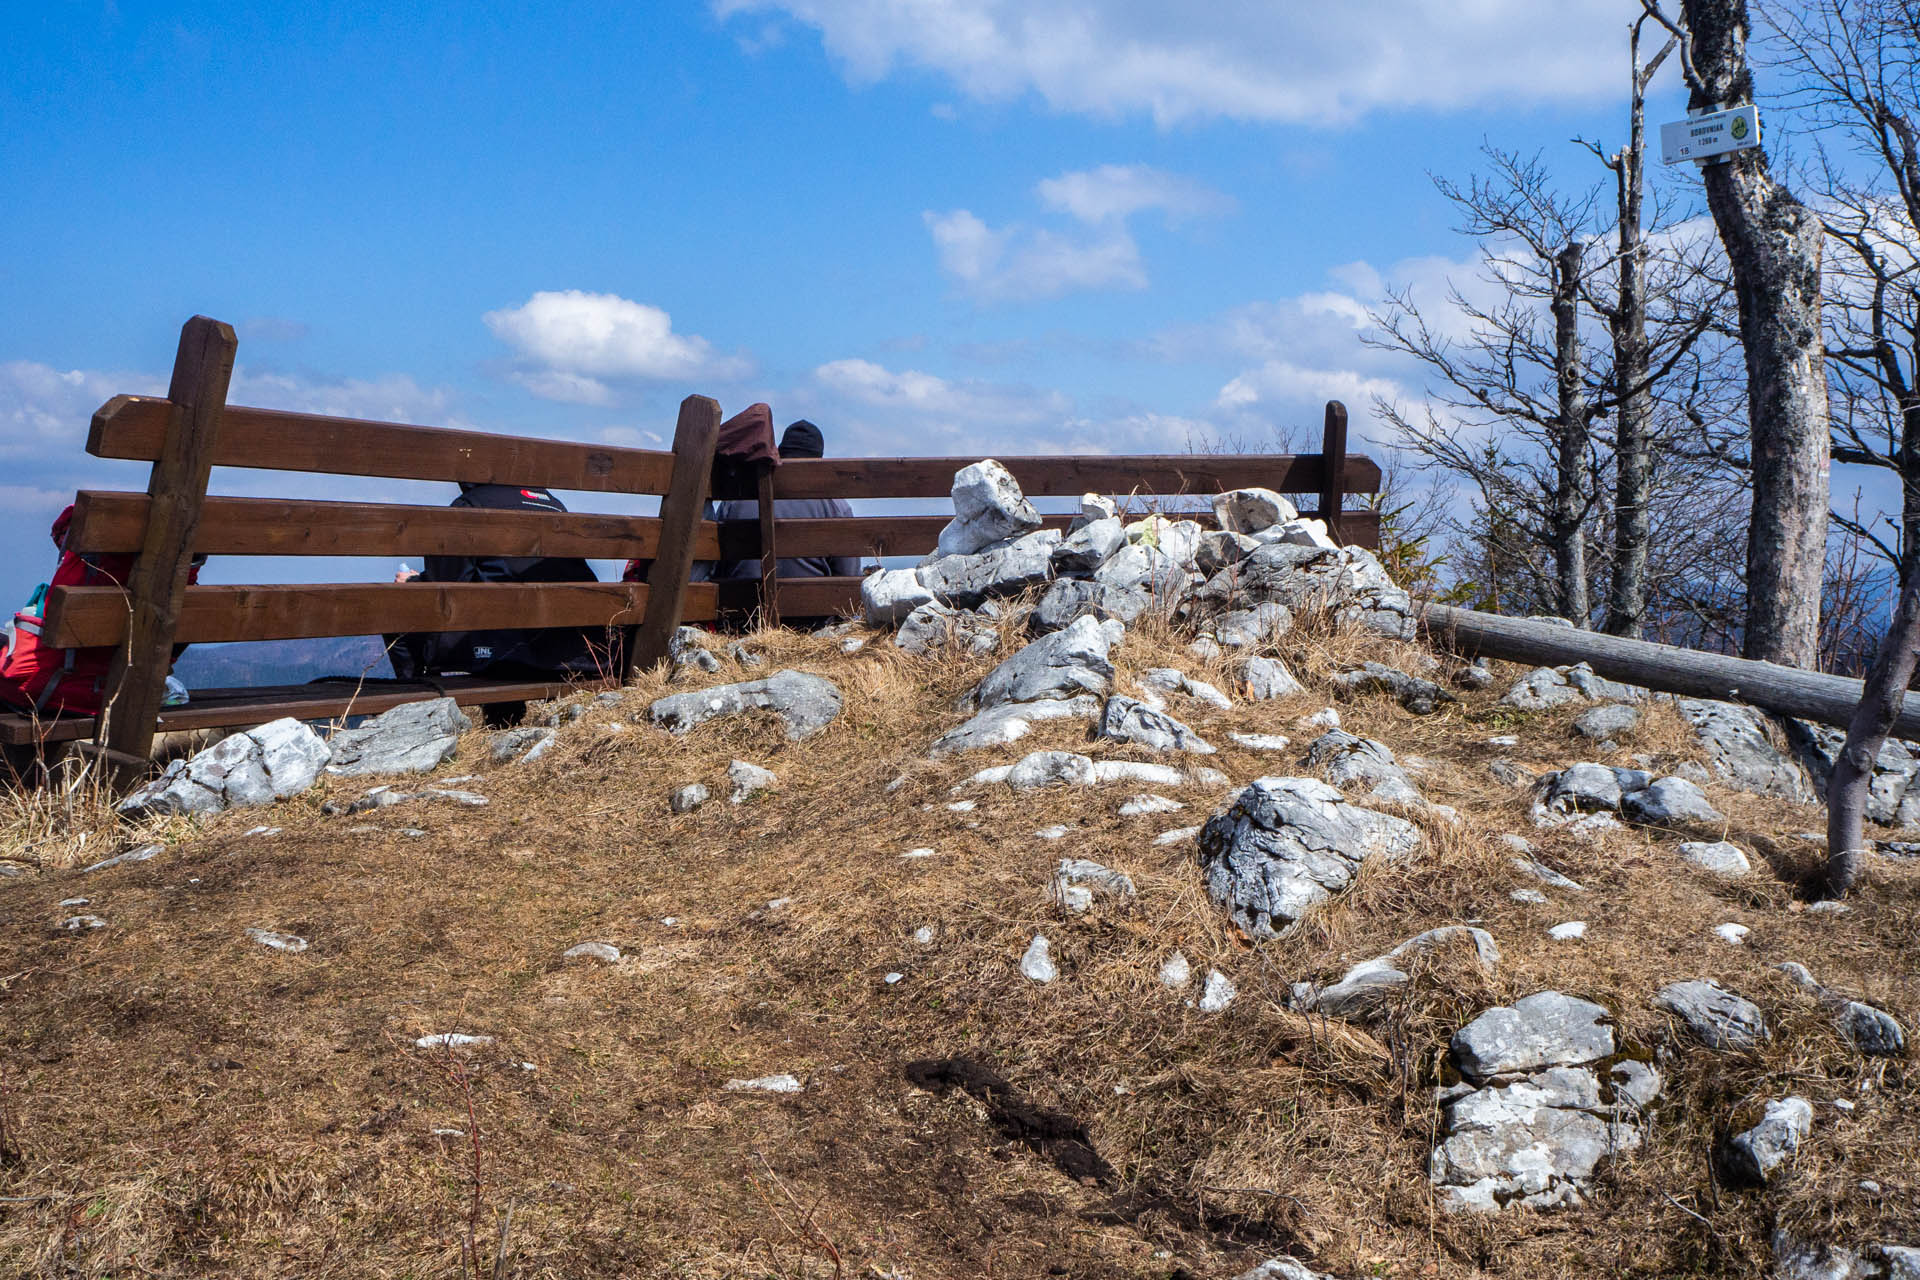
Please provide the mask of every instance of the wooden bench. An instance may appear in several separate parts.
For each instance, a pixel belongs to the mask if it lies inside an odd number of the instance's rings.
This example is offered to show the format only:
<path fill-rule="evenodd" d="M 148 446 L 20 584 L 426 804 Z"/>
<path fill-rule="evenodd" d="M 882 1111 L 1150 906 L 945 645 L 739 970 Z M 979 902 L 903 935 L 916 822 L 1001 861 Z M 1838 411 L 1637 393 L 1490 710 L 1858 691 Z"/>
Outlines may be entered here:
<path fill-rule="evenodd" d="M 798 459 L 728 483 L 727 496 L 758 501 L 759 519 L 715 524 L 701 518 L 714 481 L 720 407 L 705 396 L 683 400 L 670 453 L 227 405 L 236 341 L 228 325 L 198 316 L 185 324 L 167 398 L 116 396 L 94 414 L 87 449 L 94 456 L 152 463 L 147 493 L 82 491 L 68 541 L 79 552 L 136 556 L 127 587 L 58 587 L 47 596 L 44 636 L 56 648 L 115 647 L 103 716 L 37 719 L 0 713 L 0 745 L 87 740 L 125 775 L 144 771 L 156 732 L 363 714 L 446 693 L 466 705 L 526 701 L 560 693 L 566 684 L 454 678 L 404 685 L 394 681 L 194 691 L 184 707 L 160 706 L 175 645 L 537 626 L 621 630 L 626 636 L 624 677 L 663 659 L 681 622 L 859 614 L 859 577 L 778 581 L 771 575 L 777 556 L 921 556 L 934 547 L 947 514 L 777 521 L 772 504 L 781 497 L 949 498 L 954 472 L 978 458 Z M 1343 510 L 1347 493 L 1377 493 L 1381 472 L 1370 459 L 1345 453 L 1346 410 L 1328 404 L 1322 454 L 1015 457 L 1000 459 L 1033 497 L 1074 497 L 1090 491 L 1169 506 L 1245 485 L 1314 496 L 1334 535 L 1365 546 L 1378 541 L 1377 513 Z M 187 585 L 192 556 L 546 556 L 651 561 L 647 583 L 453 584 L 421 583 Z M 659 516 L 508 511 L 310 499 L 208 496 L 212 466 L 345 476 L 525 485 L 567 491 L 660 495 Z M 762 558 L 767 574 L 759 582 L 690 583 L 694 561 Z"/>
<path fill-rule="evenodd" d="M 258 723 L 287 714 L 312 719 L 371 712 L 444 692 L 469 705 L 549 697 L 565 684 L 459 678 L 400 685 L 394 681 L 194 692 L 184 707 L 161 708 L 174 645 L 521 627 L 611 628 L 624 632 L 626 670 L 607 673 L 613 682 L 664 657 L 677 624 L 716 617 L 715 587 L 688 582 L 721 417 L 716 401 L 695 395 L 682 403 L 671 453 L 293 413 L 225 404 L 237 342 L 229 325 L 197 316 L 184 326 L 167 398 L 116 396 L 94 414 L 87 449 L 93 456 L 151 462 L 147 493 L 85 491 L 78 495 L 68 546 L 84 553 L 136 555 L 127 586 L 55 588 L 46 600 L 44 635 L 57 648 L 115 647 L 103 715 L 38 721 L 20 714 L 0 715 L 0 743 L 92 740 L 120 769 L 143 769 L 158 731 Z M 653 560 L 649 583 L 464 584 L 394 583 L 187 585 L 194 554 L 217 556 L 551 556 Z M 524 485 L 551 489 L 662 496 L 656 517 L 510 511 L 357 502 L 207 496 L 213 466 L 348 476 Z"/>
<path fill-rule="evenodd" d="M 720 583 L 720 607 L 727 616 L 757 611 L 766 618 L 861 614 L 860 578 L 774 579 L 774 557 L 922 557 L 933 550 L 949 515 L 858 516 L 835 519 L 774 519 L 771 504 L 781 498 L 949 498 L 955 472 L 979 457 L 917 458 L 833 458 L 787 461 L 751 479 L 716 489 L 715 497 L 759 502 L 758 520 L 723 522 L 716 531 L 722 559 L 762 559 L 761 581 Z M 1378 547 L 1379 512 L 1345 509 L 1346 496 L 1378 494 L 1382 471 L 1370 457 L 1346 453 L 1347 411 L 1338 400 L 1326 404 L 1320 455 L 1212 454 L 999 457 L 1030 498 L 1112 495 L 1135 511 L 1191 509 L 1213 495 L 1236 488 L 1259 487 L 1313 499 L 1310 515 L 1326 521 L 1331 537 L 1347 545 Z M 1065 529 L 1072 515 L 1046 516 L 1044 527 Z M 704 530 L 698 559 L 707 558 Z"/>

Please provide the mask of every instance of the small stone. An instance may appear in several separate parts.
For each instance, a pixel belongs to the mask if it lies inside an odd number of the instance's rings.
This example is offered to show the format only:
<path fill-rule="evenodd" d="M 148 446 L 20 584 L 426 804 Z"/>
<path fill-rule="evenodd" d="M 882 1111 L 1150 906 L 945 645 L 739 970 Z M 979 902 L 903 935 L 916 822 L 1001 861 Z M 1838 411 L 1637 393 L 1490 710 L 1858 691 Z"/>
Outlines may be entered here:
<path fill-rule="evenodd" d="M 1229 735 L 1230 739 L 1238 745 L 1250 750 L 1273 752 L 1286 750 L 1290 744 L 1290 739 L 1284 735 L 1244 733 L 1232 730 Z"/>
<path fill-rule="evenodd" d="M 729 803 L 739 805 L 756 793 L 774 787 L 779 780 L 771 771 L 741 760 L 734 760 L 728 765 L 727 776 L 730 784 Z"/>
<path fill-rule="evenodd" d="M 1077 913 L 1090 909 L 1096 898 L 1104 897 L 1126 902 L 1135 896 L 1135 886 L 1130 877 L 1094 861 L 1083 859 L 1062 859 L 1048 887 L 1048 898 L 1069 911 Z"/>
<path fill-rule="evenodd" d="M 431 1034 L 419 1037 L 415 1042 L 416 1047 L 425 1050 L 449 1050 L 481 1047 L 494 1043 L 494 1036 L 447 1032 Z"/>
<path fill-rule="evenodd" d="M 904 859 L 925 859 L 937 856 L 935 849 L 928 847 L 920 847 L 906 851 L 899 856 Z"/>
<path fill-rule="evenodd" d="M 1622 703 L 1597 706 L 1582 713 L 1574 722 L 1572 728 L 1577 735 L 1595 741 L 1610 739 L 1634 730 L 1642 717 L 1638 707 Z"/>
<path fill-rule="evenodd" d="M 1153 844 L 1157 847 L 1164 847 L 1184 842 L 1197 837 L 1202 828 L 1198 826 L 1189 826 L 1170 830 L 1162 833 L 1154 839 Z"/>
<path fill-rule="evenodd" d="M 1715 875 L 1731 878 L 1746 876 L 1751 873 L 1751 866 L 1744 852 L 1729 841 L 1713 842 L 1684 842 L 1679 847 L 1680 856 L 1692 866 Z"/>
<path fill-rule="evenodd" d="M 90 899 L 85 897 L 70 897 L 55 904 L 58 908 L 75 908 L 90 905 Z"/>
<path fill-rule="evenodd" d="M 1752 1183 L 1764 1183 L 1778 1166 L 1789 1158 L 1811 1131 L 1814 1116 L 1811 1104 L 1805 1098 L 1790 1097 L 1767 1102 L 1762 1120 L 1752 1128 L 1735 1136 L 1729 1141 L 1726 1156 L 1726 1166 L 1738 1179 Z"/>
<path fill-rule="evenodd" d="M 594 959 L 610 964 L 618 962 L 621 958 L 621 953 L 617 947 L 606 942 L 590 941 L 577 944 L 563 951 L 563 959 Z"/>
<path fill-rule="evenodd" d="M 888 985 L 894 985 L 903 980 L 905 975 L 901 972 L 895 971 L 884 975 L 883 981 Z"/>
<path fill-rule="evenodd" d="M 1585 892 L 1584 886 L 1530 857 L 1516 857 L 1510 860 L 1510 864 L 1521 873 L 1552 887 L 1575 892 Z M 1523 839 L 1521 845 L 1530 848 Z"/>
<path fill-rule="evenodd" d="M 675 789 L 670 796 L 670 812 L 677 815 L 697 810 L 709 800 L 711 794 L 708 787 L 700 783 L 690 783 Z"/>
<path fill-rule="evenodd" d="M 922 946 L 931 946 L 935 939 L 935 932 L 931 927 L 921 926 L 915 930 L 912 936 L 915 943 Z"/>
<path fill-rule="evenodd" d="M 57 927 L 65 932 L 77 933 L 100 929 L 107 927 L 107 921 L 95 915 L 86 914 L 73 916 L 62 921 Z"/>
<path fill-rule="evenodd" d="M 1548 897 L 1541 891 L 1529 888 L 1522 888 L 1511 891 L 1509 895 L 1510 900 L 1524 904 L 1537 905 L 1544 905 L 1549 901 Z"/>
<path fill-rule="evenodd" d="M 1757 1006 L 1712 982 L 1694 980 L 1673 983 L 1662 988 L 1653 999 L 1654 1007 L 1678 1016 L 1708 1048 L 1718 1050 L 1752 1049 L 1771 1037 L 1763 1016 Z"/>
<path fill-rule="evenodd" d="M 1124 817 L 1180 811 L 1185 808 L 1183 804 L 1168 797 L 1142 794 L 1132 797 L 1121 806 L 1118 811 L 1119 815 Z"/>
<path fill-rule="evenodd" d="M 840 651 L 845 654 L 852 654 L 858 652 L 866 646 L 867 642 L 866 637 L 854 636 L 849 636 L 842 639 L 839 644 Z"/>
<path fill-rule="evenodd" d="M 749 1079 L 730 1079 L 722 1086 L 726 1092 L 753 1092 L 787 1094 L 802 1092 L 804 1086 L 794 1075 L 781 1073 Z"/>
<path fill-rule="evenodd" d="M 270 948 L 296 954 L 306 951 L 309 946 L 308 940 L 288 933 L 248 927 L 245 931 L 246 936 L 257 943 Z"/>
<path fill-rule="evenodd" d="M 517 758 L 524 762 L 529 762 L 545 754 L 551 747 L 557 736 L 555 728 L 541 726 L 530 726 L 502 731 L 493 735 L 488 748 L 490 758 L 497 763 L 504 763 Z"/>
<path fill-rule="evenodd" d="M 1842 901 L 1830 899 L 1809 904 L 1805 909 L 1808 913 L 1829 914 L 1845 914 L 1851 911 L 1850 905 Z"/>
<path fill-rule="evenodd" d="M 1621 803 L 1621 810 L 1627 817 L 1642 823 L 1661 826 L 1718 825 L 1726 821 L 1725 816 L 1712 807 L 1698 785 L 1683 778 L 1670 776 L 1655 780 L 1643 788 L 1628 792 Z"/>
<path fill-rule="evenodd" d="M 947 804 L 946 807 L 949 811 L 962 813 L 971 812 L 977 807 L 977 802 L 973 800 L 961 800 Z"/>
<path fill-rule="evenodd" d="M 1213 498 L 1214 515 L 1219 529 L 1245 534 L 1257 534 L 1273 526 L 1298 519 L 1298 512 L 1285 497 L 1269 489 L 1249 487 L 1224 493 Z"/>
<path fill-rule="evenodd" d="M 1336 708 L 1328 707 L 1298 721 L 1297 726 L 1304 731 L 1326 731 L 1338 729 L 1342 726 L 1339 713 Z"/>
<path fill-rule="evenodd" d="M 1058 970 L 1050 954 L 1049 940 L 1042 934 L 1036 934 L 1023 955 L 1019 965 L 1021 973 L 1031 981 L 1042 984 L 1050 983 L 1058 977 Z"/>
<path fill-rule="evenodd" d="M 1498 748 L 1517 748 L 1520 744 L 1519 737 L 1512 735 L 1496 735 L 1485 740 L 1487 745 Z"/>
<path fill-rule="evenodd" d="M 1548 931 L 1548 936 L 1557 941 L 1562 941 L 1583 939 L 1586 935 L 1588 926 L 1585 921 L 1572 921 L 1553 926 Z"/>
<path fill-rule="evenodd" d="M 1198 1005 L 1200 1012 L 1211 1014 L 1224 1011 L 1237 996 L 1237 986 L 1225 975 L 1217 970 L 1209 970 Z"/>
<path fill-rule="evenodd" d="M 246 837 L 269 837 L 281 833 L 282 828 L 271 826 L 256 826 L 243 833 Z"/>
<path fill-rule="evenodd" d="M 152 859 L 164 850 L 164 846 L 157 843 L 148 843 L 97 862 L 81 869 L 80 874 L 87 874 L 119 866 L 141 862 Z"/>
<path fill-rule="evenodd" d="M 1749 927 L 1738 923 L 1724 923 L 1714 927 L 1713 933 L 1722 941 L 1730 945 L 1743 945 L 1751 931 Z"/>
<path fill-rule="evenodd" d="M 1054 824 L 1034 831 L 1033 835 L 1037 838 L 1047 840 L 1059 840 L 1069 834 L 1070 828 L 1064 825 Z"/>
<path fill-rule="evenodd" d="M 1284 664 L 1277 657 L 1251 656 L 1240 661 L 1235 668 L 1236 683 L 1250 697 L 1257 700 L 1279 700 L 1303 692 L 1303 687 Z"/>
<path fill-rule="evenodd" d="M 1159 979 L 1163 985 L 1176 990 L 1184 988 L 1191 979 L 1191 965 L 1181 950 L 1176 950 L 1163 963 L 1159 971 Z"/>

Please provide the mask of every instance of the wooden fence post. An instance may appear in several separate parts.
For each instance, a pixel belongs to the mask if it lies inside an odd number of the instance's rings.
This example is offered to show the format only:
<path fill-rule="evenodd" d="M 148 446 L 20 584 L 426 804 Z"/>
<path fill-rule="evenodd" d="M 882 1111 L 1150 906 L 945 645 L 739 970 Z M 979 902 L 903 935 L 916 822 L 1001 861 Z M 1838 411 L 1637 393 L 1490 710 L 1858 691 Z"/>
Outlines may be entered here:
<path fill-rule="evenodd" d="M 197 315 L 183 326 L 168 394 L 170 406 L 163 446 L 149 474 L 150 510 L 141 549 L 129 575 L 130 616 L 127 643 L 118 649 L 109 671 L 96 739 L 119 782 L 131 782 L 147 770 L 192 560 L 193 549 L 238 345 L 230 325 Z"/>
<path fill-rule="evenodd" d="M 761 624 L 769 627 L 779 625 L 780 617 L 778 590 L 775 503 L 775 466 L 770 462 L 761 464 L 757 488 L 760 547 L 761 584 L 760 599 Z"/>
<path fill-rule="evenodd" d="M 627 679 L 668 656 L 672 635 L 680 623 L 694 556 L 695 534 L 708 499 L 721 419 L 719 403 L 705 396 L 688 396 L 681 404 L 674 441 L 674 463 L 668 491 L 661 503 L 659 545 L 648 576 L 648 597 L 643 621 L 629 647 Z"/>
<path fill-rule="evenodd" d="M 1341 515 L 1344 504 L 1348 417 L 1346 408 L 1341 402 L 1334 400 L 1326 403 L 1322 444 L 1323 474 L 1319 518 L 1326 523 L 1328 536 L 1337 544 L 1344 545 L 1345 541 L 1341 529 Z"/>

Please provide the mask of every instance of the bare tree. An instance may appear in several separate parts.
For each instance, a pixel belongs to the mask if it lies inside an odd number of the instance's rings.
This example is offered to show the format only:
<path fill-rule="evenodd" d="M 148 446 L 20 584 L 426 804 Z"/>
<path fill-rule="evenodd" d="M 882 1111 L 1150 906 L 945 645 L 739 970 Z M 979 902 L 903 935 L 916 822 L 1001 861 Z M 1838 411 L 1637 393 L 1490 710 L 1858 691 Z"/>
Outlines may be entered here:
<path fill-rule="evenodd" d="M 1479 487 L 1483 504 L 1551 556 L 1551 610 L 1582 627 L 1589 626 L 1592 609 L 1587 560 L 1587 525 L 1596 500 L 1597 457 L 1591 426 L 1603 404 L 1593 396 L 1592 353 L 1581 332 L 1580 305 L 1594 201 L 1592 194 L 1570 198 L 1557 193 L 1542 161 L 1486 147 L 1491 172 L 1471 177 L 1465 187 L 1436 177 L 1435 185 L 1463 214 L 1459 232 L 1487 245 L 1483 270 L 1496 298 L 1484 306 L 1452 286 L 1446 305 L 1464 321 L 1468 332 L 1459 338 L 1434 328 L 1409 290 L 1390 294 L 1387 305 L 1373 317 L 1372 345 L 1414 356 L 1439 377 L 1422 415 L 1414 418 L 1389 401 L 1375 407 L 1429 466 L 1466 477 Z M 1472 439 L 1475 427 L 1489 430 L 1487 440 Z"/>
<path fill-rule="evenodd" d="M 1891 546 L 1873 534 L 1869 520 L 1840 520 L 1854 538 L 1870 538 L 1899 570 L 1902 585 L 1889 627 L 1864 678 L 1863 694 L 1829 783 L 1827 893 L 1841 896 L 1853 886 L 1864 841 L 1863 818 L 1875 761 L 1904 702 L 1920 640 L 1920 83 L 1920 8 L 1911 0 L 1814 0 L 1799 7 L 1771 12 L 1788 67 L 1798 75 L 1810 119 L 1825 137 L 1837 138 L 1864 166 L 1836 163 L 1823 145 L 1818 162 L 1828 234 L 1837 250 L 1827 286 L 1830 367 L 1841 411 L 1832 428 L 1835 459 L 1891 470 L 1900 479 L 1902 496 L 1897 534 Z"/>
<path fill-rule="evenodd" d="M 1613 346 L 1613 378 L 1624 389 L 1614 416 L 1613 555 L 1605 630 L 1614 635 L 1640 636 L 1648 603 L 1648 564 L 1651 538 L 1654 461 L 1647 286 L 1648 251 L 1643 229 L 1645 194 L 1644 100 L 1648 83 L 1678 43 L 1673 37 L 1643 66 L 1639 55 L 1644 16 L 1631 27 L 1629 136 L 1627 143 L 1609 157 L 1597 142 L 1586 144 L 1616 176 L 1616 285 L 1612 300 L 1588 299 L 1607 323 Z"/>
<path fill-rule="evenodd" d="M 1817 661 L 1820 587 L 1828 519 L 1828 403 L 1821 314 L 1822 227 L 1819 219 L 1771 176 L 1765 151 L 1753 148 L 1704 167 L 1707 199 L 1732 269 L 1747 371 L 1753 493 L 1747 557 L 1746 656 L 1807 668 Z M 1715 109 L 1752 103 L 1755 93 L 1747 53 L 1750 24 L 1746 0 L 1680 0 L 1681 19 L 1667 17 L 1659 0 L 1642 0 L 1645 10 L 1681 39 L 1681 61 L 1694 109 Z"/>

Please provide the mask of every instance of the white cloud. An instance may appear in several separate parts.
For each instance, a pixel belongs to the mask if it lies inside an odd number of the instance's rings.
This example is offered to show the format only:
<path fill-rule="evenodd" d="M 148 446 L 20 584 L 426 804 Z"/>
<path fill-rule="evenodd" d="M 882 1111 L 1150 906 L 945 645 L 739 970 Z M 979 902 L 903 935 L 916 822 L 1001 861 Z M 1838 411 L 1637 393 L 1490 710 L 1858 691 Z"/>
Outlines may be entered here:
<path fill-rule="evenodd" d="M 0 362 L 0 457 L 32 456 L 60 450 L 76 450 L 84 443 L 92 413 L 115 394 L 165 394 L 165 383 L 149 375 L 83 370 L 59 370 L 40 362 L 18 360 Z"/>
<path fill-rule="evenodd" d="M 916 370 L 893 371 L 865 359 L 844 359 L 823 364 L 814 370 L 815 380 L 824 388 L 862 406 L 942 419 L 958 424 L 1003 423 L 1010 425 L 1027 425 L 1064 420 L 1071 408 L 1069 399 L 1057 391 L 1041 392 L 974 381 L 953 381 Z"/>
<path fill-rule="evenodd" d="M 1082 290 L 1145 288 L 1147 280 L 1135 241 L 1121 226 L 1082 239 L 1047 230 L 1012 226 L 995 231 L 970 211 L 963 209 L 940 215 L 930 211 L 923 216 L 931 232 L 942 270 L 971 295 L 982 301 L 1025 301 L 1051 298 Z"/>
<path fill-rule="evenodd" d="M 1161 209 L 1172 219 L 1227 213 L 1235 207 L 1232 199 L 1194 180 L 1142 165 L 1106 165 L 1093 169 L 1066 173 L 1040 182 L 1036 189 L 1044 207 L 1068 214 L 1090 225 L 1122 220 L 1144 210 Z"/>
<path fill-rule="evenodd" d="M 1141 165 L 1108 165 L 1093 169 L 1067 172 L 1037 183 L 1036 194 L 1044 208 L 1071 217 L 1086 229 L 1069 232 L 1012 224 L 996 230 L 968 209 L 924 214 L 943 271 L 980 301 L 1025 301 L 1051 298 L 1078 291 L 1146 288 L 1147 278 L 1137 243 L 1125 223 L 1131 215 L 1159 209 L 1172 220 L 1226 212 L 1234 208 L 1231 199 L 1193 180 Z"/>
<path fill-rule="evenodd" d="M 369 380 L 357 379 L 331 380 L 303 375 L 238 367 L 229 388 L 229 403 L 331 416 L 436 426 L 466 426 L 452 414 L 452 393 L 446 388 L 422 388 L 410 375 L 392 374 Z"/>
<path fill-rule="evenodd" d="M 1147 113 L 1161 124 L 1216 117 L 1260 121 L 1334 123 L 1377 110 L 1433 111 L 1487 104 L 1556 102 L 1615 94 L 1631 7 L 1616 0 L 1475 0 L 1451 5 L 1425 0 L 1359 0 L 1343 5 L 1275 3 L 1271 0 L 1221 0 L 1208 4 L 1169 4 L 1159 0 L 710 0 L 720 17 L 777 10 L 818 28 L 828 51 L 853 82 L 878 82 L 900 65 L 934 71 L 975 101 L 1004 102 L 1034 92 L 1056 111 L 1108 117 Z"/>
<path fill-rule="evenodd" d="M 609 381 L 679 381 L 699 378 L 728 380 L 746 375 L 751 365 L 743 356 L 720 356 L 703 337 L 675 334 L 666 310 L 615 295 L 566 290 L 536 292 L 523 305 L 488 312 L 482 317 L 493 334 L 515 349 L 527 366 L 512 376 L 536 395 L 572 403 L 607 404 L 614 398 Z"/>

